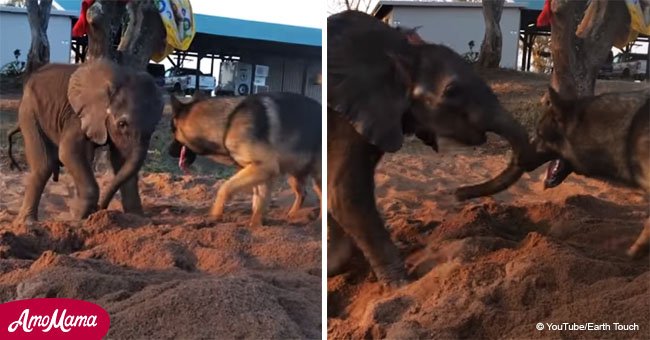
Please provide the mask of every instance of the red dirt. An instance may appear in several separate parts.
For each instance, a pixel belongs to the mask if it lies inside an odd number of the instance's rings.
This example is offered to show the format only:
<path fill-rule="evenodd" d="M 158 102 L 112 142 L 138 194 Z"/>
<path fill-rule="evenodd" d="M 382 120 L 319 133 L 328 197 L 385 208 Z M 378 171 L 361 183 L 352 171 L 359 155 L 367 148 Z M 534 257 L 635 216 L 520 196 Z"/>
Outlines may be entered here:
<path fill-rule="evenodd" d="M 377 201 L 393 240 L 398 245 L 412 279 L 410 283 L 393 291 L 378 284 L 358 253 L 349 272 L 328 279 L 328 337 L 334 339 L 352 338 L 427 339 L 532 339 L 536 338 L 573 339 L 611 338 L 650 339 L 650 258 L 631 261 L 624 253 L 641 231 L 644 220 L 650 212 L 648 199 L 643 192 L 619 187 L 573 174 L 559 187 L 543 190 L 544 167 L 523 176 L 521 180 L 508 190 L 494 196 L 460 203 L 453 199 L 452 190 L 463 185 L 479 183 L 498 173 L 507 163 L 507 144 L 496 137 L 480 148 L 460 148 L 450 144 L 441 145 L 441 153 L 437 154 L 416 140 L 411 140 L 398 153 L 385 156 L 376 173 Z M 548 83 L 547 78 L 513 73 L 491 75 L 494 89 L 508 108 L 530 128 L 541 110 L 539 100 Z M 608 331 L 549 331 L 547 323 L 566 323 L 608 323 L 612 329 Z M 614 323 L 638 325 L 639 331 L 616 331 Z M 618 82 L 599 83 L 599 91 L 618 86 Z M 537 331 L 536 324 L 543 322 L 545 330 Z"/>
<path fill-rule="evenodd" d="M 293 222 L 287 222 L 284 216 L 293 198 L 285 184 L 276 194 L 265 227 L 253 229 L 246 227 L 250 217 L 250 196 L 237 197 L 226 207 L 226 222 L 211 222 L 204 219 L 221 182 L 207 177 L 160 174 L 142 174 L 141 189 L 146 217 L 121 213 L 119 201 L 114 200 L 108 210 L 97 212 L 80 224 L 69 222 L 68 208 L 74 191 L 70 176 L 62 173 L 59 183 L 49 182 L 41 202 L 40 223 L 32 228 L 15 228 L 10 225 L 21 203 L 24 173 L 4 173 L 0 177 L 0 265 L 0 301 L 40 297 L 67 297 L 94 301 L 111 314 L 110 338 L 212 338 L 216 336 L 235 338 L 321 338 L 321 220 L 313 218 L 318 214 L 317 200 L 311 193 L 298 219 Z M 100 187 L 111 177 L 103 174 L 100 178 Z"/>
<path fill-rule="evenodd" d="M 399 246 L 414 281 L 402 288 L 390 292 L 376 283 L 363 263 L 357 259 L 357 269 L 328 280 L 329 336 L 335 339 L 351 337 L 424 338 L 514 339 L 535 338 L 647 338 L 650 333 L 650 265 L 647 257 L 637 261 L 627 260 L 624 252 L 641 231 L 649 205 L 642 192 L 612 186 L 573 174 L 558 188 L 542 190 L 544 168 L 525 176 L 512 188 L 491 198 L 476 199 L 466 203 L 454 202 L 448 189 L 480 182 L 506 165 L 506 156 L 458 149 L 435 155 L 431 150 L 413 142 L 405 152 L 387 156 L 376 174 L 378 201 L 394 240 Z M 536 331 L 537 322 L 570 323 L 636 323 L 641 329 L 636 332 L 612 331 L 608 332 Z"/>

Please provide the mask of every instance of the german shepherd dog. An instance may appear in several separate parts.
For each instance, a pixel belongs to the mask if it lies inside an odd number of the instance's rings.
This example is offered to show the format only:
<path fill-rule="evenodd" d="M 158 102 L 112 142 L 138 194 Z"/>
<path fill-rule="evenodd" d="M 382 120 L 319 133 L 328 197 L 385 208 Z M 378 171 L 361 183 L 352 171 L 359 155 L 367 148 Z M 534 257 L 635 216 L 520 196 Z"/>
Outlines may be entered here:
<path fill-rule="evenodd" d="M 539 153 L 560 159 L 550 165 L 544 187 L 552 187 L 558 185 L 572 172 L 587 176 L 619 183 L 630 187 L 644 189 L 650 198 L 650 89 L 646 90 L 621 93 L 609 93 L 572 100 L 565 99 L 549 87 L 550 104 L 537 126 L 536 146 Z M 650 249 L 650 218 L 645 221 L 643 231 L 628 251 L 628 256 L 639 257 Z"/>
<path fill-rule="evenodd" d="M 186 104 L 171 95 L 172 117 L 172 132 L 175 139 L 169 149 L 170 156 L 180 158 L 179 165 L 183 168 L 192 163 L 197 155 L 206 156 L 220 163 L 239 166 L 240 170 L 220 187 L 209 215 L 218 220 L 222 216 L 225 203 L 233 194 L 253 189 L 251 227 L 261 226 L 264 213 L 268 204 L 273 180 L 280 175 L 287 174 L 289 184 L 296 197 L 288 213 L 288 219 L 294 218 L 305 198 L 304 184 L 307 178 L 312 177 L 314 190 L 320 199 L 321 191 L 321 151 L 322 139 L 321 106 L 317 101 L 301 95 L 290 93 L 265 93 L 242 97 L 205 98 L 196 97 Z"/>

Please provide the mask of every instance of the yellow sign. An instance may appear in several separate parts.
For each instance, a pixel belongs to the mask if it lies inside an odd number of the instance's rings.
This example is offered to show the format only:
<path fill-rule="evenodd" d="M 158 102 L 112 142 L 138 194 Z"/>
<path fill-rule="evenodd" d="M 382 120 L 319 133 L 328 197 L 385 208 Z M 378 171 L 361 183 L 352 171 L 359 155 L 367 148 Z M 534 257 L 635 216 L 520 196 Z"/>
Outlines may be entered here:
<path fill-rule="evenodd" d="M 159 62 L 169 55 L 175 49 L 184 50 L 188 49 L 195 35 L 195 23 L 191 5 L 189 0 L 156 0 L 156 4 L 158 8 L 164 26 L 166 31 L 166 47 L 163 53 L 156 53 L 151 57 L 154 61 Z"/>

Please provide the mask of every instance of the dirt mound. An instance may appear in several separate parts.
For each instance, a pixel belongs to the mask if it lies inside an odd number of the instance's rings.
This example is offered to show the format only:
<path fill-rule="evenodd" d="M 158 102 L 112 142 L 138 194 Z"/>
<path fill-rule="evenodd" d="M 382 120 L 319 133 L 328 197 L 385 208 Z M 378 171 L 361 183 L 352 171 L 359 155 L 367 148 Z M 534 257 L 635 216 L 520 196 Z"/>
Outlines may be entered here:
<path fill-rule="evenodd" d="M 161 174 L 142 174 L 141 191 L 146 217 L 121 213 L 119 200 L 112 202 L 108 210 L 99 211 L 82 222 L 69 221 L 68 210 L 74 192 L 72 180 L 64 171 L 58 183 L 49 182 L 41 202 L 41 222 L 27 227 L 12 224 L 22 199 L 22 173 L 1 174 L 0 185 L 4 193 L 0 200 L 0 301 L 40 297 L 67 297 L 93 301 L 106 309 L 111 315 L 111 328 L 108 336 L 114 338 L 210 338 L 221 335 L 236 338 L 320 338 L 321 322 L 321 242 L 320 219 L 313 219 L 319 212 L 317 199 L 310 194 L 297 220 L 287 222 L 285 215 L 293 197 L 286 184 L 274 193 L 275 200 L 264 227 L 252 229 L 247 226 L 250 218 L 250 194 L 238 197 L 226 207 L 226 221 L 214 222 L 205 217 L 221 181 L 210 177 Z M 103 186 L 111 177 L 104 174 L 98 181 Z"/>
<path fill-rule="evenodd" d="M 404 258 L 412 280 L 410 284 L 392 291 L 380 286 L 358 255 L 351 270 L 328 280 L 328 333 L 331 338 L 363 337 L 452 339 L 541 338 L 647 338 L 650 334 L 650 264 L 647 258 L 632 262 L 625 255 L 625 251 L 636 238 L 649 211 L 646 197 L 640 192 L 573 175 L 557 188 L 542 190 L 543 169 L 527 175 L 510 189 L 493 197 L 473 200 L 463 203 L 453 202 L 449 188 L 480 182 L 506 165 L 507 156 L 486 152 L 448 147 L 445 154 L 437 155 L 419 144 L 407 145 L 407 151 L 385 157 L 376 176 L 379 207 L 387 221 L 387 225 Z M 612 329 L 597 331 L 537 331 L 538 322 L 559 324 L 608 323 Z M 613 328 L 615 323 L 639 325 L 637 331 L 620 331 Z"/>

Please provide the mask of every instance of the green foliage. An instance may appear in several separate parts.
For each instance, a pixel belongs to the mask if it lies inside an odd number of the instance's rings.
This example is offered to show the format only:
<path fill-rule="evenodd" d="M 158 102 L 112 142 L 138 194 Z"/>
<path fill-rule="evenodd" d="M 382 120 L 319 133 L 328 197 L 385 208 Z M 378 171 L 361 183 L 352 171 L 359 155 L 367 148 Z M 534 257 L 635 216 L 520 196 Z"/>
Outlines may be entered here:
<path fill-rule="evenodd" d="M 465 59 L 468 63 L 473 64 L 477 62 L 479 58 L 479 52 L 472 51 L 475 45 L 475 44 L 473 40 L 468 41 L 469 52 L 462 54 L 463 59 Z"/>

